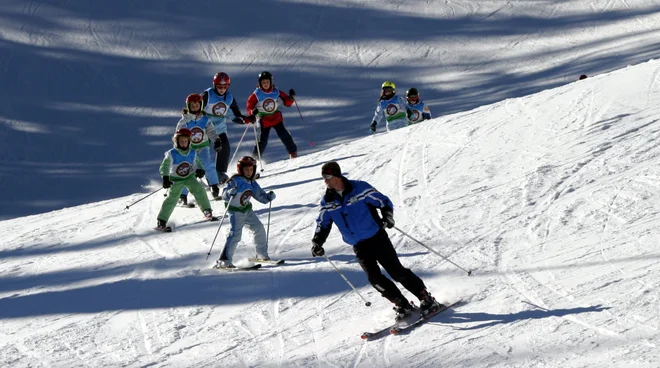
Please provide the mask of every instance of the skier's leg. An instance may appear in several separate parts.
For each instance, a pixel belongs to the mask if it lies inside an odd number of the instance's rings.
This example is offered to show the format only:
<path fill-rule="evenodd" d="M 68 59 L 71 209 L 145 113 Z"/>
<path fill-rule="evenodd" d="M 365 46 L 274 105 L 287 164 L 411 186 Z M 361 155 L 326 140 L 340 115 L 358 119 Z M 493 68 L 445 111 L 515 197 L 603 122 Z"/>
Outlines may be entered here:
<path fill-rule="evenodd" d="M 378 254 L 377 259 L 380 264 L 391 277 L 396 281 L 400 283 L 409 291 L 414 295 L 419 298 L 422 293 L 426 288 L 423 281 L 409 269 L 404 267 L 401 263 L 395 250 L 385 230 L 380 230 L 374 237 L 375 243 L 378 248 Z"/>
<path fill-rule="evenodd" d="M 230 230 L 227 236 L 227 238 L 219 260 L 226 260 L 232 262 L 234 253 L 237 246 L 242 236 L 242 230 L 244 225 L 245 219 L 244 213 L 238 212 L 234 212 L 230 211 L 229 216 Z"/>
<path fill-rule="evenodd" d="M 215 164 L 215 160 L 212 159 L 211 155 L 211 151 L 209 146 L 203 148 L 198 150 L 197 153 L 204 167 L 206 179 L 209 186 L 216 185 L 219 183 Z"/>
<path fill-rule="evenodd" d="M 266 232 L 264 227 L 262 223 L 254 212 L 255 211 L 249 211 L 246 215 L 246 219 L 245 223 L 248 227 L 254 234 L 254 240 L 256 248 L 256 259 L 268 259 L 268 252 Z"/>
<path fill-rule="evenodd" d="M 168 221 L 175 207 L 185 183 L 182 181 L 173 181 L 172 185 L 169 189 L 168 195 L 163 202 L 161 208 L 157 217 L 158 220 Z"/>
<path fill-rule="evenodd" d="M 291 135 L 282 122 L 274 126 L 275 131 L 287 150 L 289 154 L 297 154 L 297 147 Z"/>
<path fill-rule="evenodd" d="M 216 154 L 216 170 L 218 177 L 220 183 L 224 183 L 228 178 L 227 174 L 227 170 L 229 165 L 230 155 L 231 149 L 227 134 L 222 132 L 219 136 L 222 143 L 221 151 Z"/>
<path fill-rule="evenodd" d="M 257 151 L 257 148 L 256 144 L 253 150 L 253 156 L 254 158 L 258 158 L 258 154 L 259 154 L 263 157 L 264 152 L 267 145 L 271 128 L 272 127 L 264 127 L 262 126 L 260 130 L 261 130 L 261 132 L 259 138 L 259 151 Z"/>
<path fill-rule="evenodd" d="M 358 262 L 366 274 L 371 285 L 380 292 L 383 297 L 389 300 L 393 303 L 398 304 L 405 302 L 406 300 L 400 291 L 393 282 L 384 275 L 382 273 L 377 261 L 377 253 L 379 250 L 375 245 L 372 238 L 361 242 L 353 247 Z"/>
<path fill-rule="evenodd" d="M 212 210 L 209 199 L 203 187 L 196 179 L 194 175 L 192 175 L 184 181 L 185 186 L 189 189 L 192 194 L 197 202 L 199 209 L 203 212 L 206 210 Z"/>

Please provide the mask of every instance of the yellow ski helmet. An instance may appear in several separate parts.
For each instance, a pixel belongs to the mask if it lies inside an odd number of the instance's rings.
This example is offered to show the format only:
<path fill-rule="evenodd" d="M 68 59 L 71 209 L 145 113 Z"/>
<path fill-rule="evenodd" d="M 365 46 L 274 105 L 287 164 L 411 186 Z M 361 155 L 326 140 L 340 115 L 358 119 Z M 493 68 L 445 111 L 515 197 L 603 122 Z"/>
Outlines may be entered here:
<path fill-rule="evenodd" d="M 381 89 L 384 89 L 388 87 L 393 89 L 393 92 L 397 91 L 396 90 L 396 86 L 393 82 L 389 81 L 386 81 L 382 84 Z"/>

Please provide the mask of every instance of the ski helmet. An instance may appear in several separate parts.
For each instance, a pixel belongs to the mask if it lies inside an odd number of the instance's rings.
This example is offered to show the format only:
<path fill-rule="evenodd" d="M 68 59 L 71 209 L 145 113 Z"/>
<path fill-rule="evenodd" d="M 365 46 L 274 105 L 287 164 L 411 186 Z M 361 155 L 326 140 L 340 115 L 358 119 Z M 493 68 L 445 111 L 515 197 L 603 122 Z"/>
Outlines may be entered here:
<path fill-rule="evenodd" d="M 190 105 L 191 102 L 199 102 L 200 104 L 200 112 L 203 108 L 203 99 L 201 95 L 196 93 L 195 93 L 188 95 L 186 99 L 186 107 L 189 112 L 191 112 Z"/>
<path fill-rule="evenodd" d="M 237 166 L 237 171 L 239 175 L 244 176 L 243 169 L 244 168 L 250 166 L 254 167 L 253 173 L 251 177 L 247 179 L 251 179 L 256 175 L 257 167 L 257 163 L 255 159 L 253 157 L 249 156 L 244 156 L 238 161 Z"/>
<path fill-rule="evenodd" d="M 260 81 L 266 79 L 270 80 L 272 84 L 273 78 L 273 77 L 271 73 L 267 71 L 264 71 L 259 74 L 258 79 Z"/>
<path fill-rule="evenodd" d="M 396 86 L 393 82 L 389 81 L 386 81 L 382 84 L 381 89 L 383 90 L 386 88 L 392 88 L 394 94 L 396 91 Z"/>
<path fill-rule="evenodd" d="M 189 138 L 189 146 L 187 147 L 190 147 L 190 139 L 192 135 L 192 132 L 187 128 L 181 128 L 173 135 L 172 139 L 174 147 L 176 148 L 185 149 L 183 148 L 178 146 L 178 138 L 182 136 L 185 136 Z"/>
<path fill-rule="evenodd" d="M 213 79 L 213 85 L 225 85 L 229 86 L 231 81 L 230 77 L 226 73 L 222 72 L 217 72 L 219 73 L 216 73 Z"/>
<path fill-rule="evenodd" d="M 418 90 L 415 88 L 411 88 L 406 91 L 406 96 L 409 103 L 410 103 L 412 99 L 414 102 L 415 103 L 419 102 L 420 97 L 419 94 Z"/>

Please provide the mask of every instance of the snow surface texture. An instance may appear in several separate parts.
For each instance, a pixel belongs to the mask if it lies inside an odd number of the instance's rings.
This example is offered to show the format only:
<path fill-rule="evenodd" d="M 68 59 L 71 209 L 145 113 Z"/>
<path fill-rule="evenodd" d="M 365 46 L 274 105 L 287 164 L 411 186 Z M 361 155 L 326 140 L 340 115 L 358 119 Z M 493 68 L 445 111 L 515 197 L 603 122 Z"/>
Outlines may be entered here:
<path fill-rule="evenodd" d="M 200 210 L 177 208 L 174 214 L 175 232 L 165 235 L 151 230 L 163 196 L 156 195 L 125 211 L 124 207 L 144 193 L 33 216 L 0 222 L 4 239 L 0 253 L 0 366 L 121 367 L 438 367 L 658 367 L 659 360 L 659 272 L 657 236 L 659 206 L 660 62 L 653 61 L 525 97 L 508 100 L 385 134 L 371 136 L 292 160 L 269 163 L 260 184 L 278 195 L 271 212 L 270 256 L 289 260 L 285 265 L 246 273 L 223 273 L 209 269 L 223 243 L 216 244 L 211 260 L 204 260 L 219 223 L 200 222 Z M 319 165 L 330 159 L 338 160 L 349 178 L 366 180 L 393 199 L 397 226 L 475 273 L 470 277 L 396 231 L 389 232 L 404 264 L 418 273 L 441 301 L 467 300 L 467 304 L 441 315 L 410 333 L 363 343 L 359 334 L 386 325 L 393 317 L 390 303 L 381 298 L 367 283 L 349 248 L 333 230 L 325 251 L 372 305 L 369 309 L 324 259 L 310 257 L 310 240 L 323 187 Z M 253 243 L 248 236 L 237 252 L 238 260 L 253 256 Z M 259 216 L 266 222 L 267 206 L 256 205 Z M 222 203 L 213 203 L 218 214 Z"/>
<path fill-rule="evenodd" d="M 178 0 L 77 0 L 63 1 L 5 0 L 0 3 L 0 155 L 1 185 L 0 220 L 128 195 L 151 179 L 157 179 L 157 163 L 168 144 L 186 95 L 209 87 L 213 73 L 226 70 L 232 77 L 231 89 L 243 108 L 261 70 L 273 71 L 276 84 L 285 90 L 296 88 L 305 126 L 294 108 L 285 109 L 285 120 L 303 155 L 367 135 L 380 85 L 386 78 L 396 82 L 400 93 L 416 86 L 437 116 L 460 112 L 509 98 L 523 96 L 575 81 L 580 74 L 596 75 L 655 58 L 660 51 L 660 3 L 646 0 L 507 1 L 503 0 L 291 0 L 199 1 L 194 6 Z M 267 162 L 287 158 L 287 153 L 274 136 L 265 156 Z M 238 141 L 243 129 L 233 123 L 229 130 L 232 146 Z M 243 154 L 254 141 L 249 134 Z"/>

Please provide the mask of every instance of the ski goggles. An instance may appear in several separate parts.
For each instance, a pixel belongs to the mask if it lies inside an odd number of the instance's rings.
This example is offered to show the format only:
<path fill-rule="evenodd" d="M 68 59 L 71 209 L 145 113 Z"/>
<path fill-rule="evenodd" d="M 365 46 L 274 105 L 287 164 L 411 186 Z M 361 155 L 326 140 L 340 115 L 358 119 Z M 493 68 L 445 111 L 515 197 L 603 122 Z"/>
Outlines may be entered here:
<path fill-rule="evenodd" d="M 329 174 L 322 174 L 322 176 L 325 180 L 329 180 L 333 178 L 333 175 Z"/>

